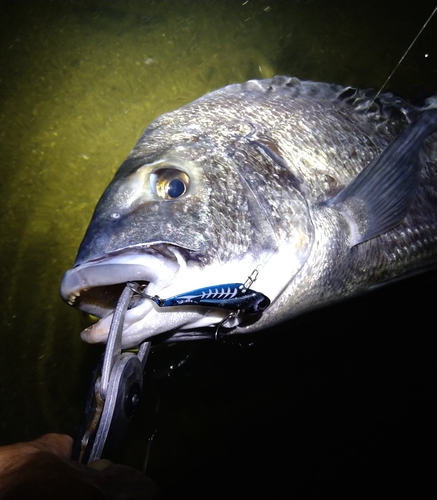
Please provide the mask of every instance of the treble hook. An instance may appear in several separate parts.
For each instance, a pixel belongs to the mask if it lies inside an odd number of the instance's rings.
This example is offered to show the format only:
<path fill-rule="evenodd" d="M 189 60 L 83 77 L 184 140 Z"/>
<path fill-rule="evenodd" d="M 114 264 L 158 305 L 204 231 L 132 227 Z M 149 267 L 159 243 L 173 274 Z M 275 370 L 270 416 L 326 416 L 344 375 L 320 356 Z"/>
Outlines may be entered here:
<path fill-rule="evenodd" d="M 237 317 L 240 311 L 238 310 L 236 311 L 231 311 L 217 326 L 214 335 L 214 340 L 219 340 L 219 331 L 220 329 L 229 319 Z M 225 334 L 221 335 L 224 336 L 225 336 Z"/>

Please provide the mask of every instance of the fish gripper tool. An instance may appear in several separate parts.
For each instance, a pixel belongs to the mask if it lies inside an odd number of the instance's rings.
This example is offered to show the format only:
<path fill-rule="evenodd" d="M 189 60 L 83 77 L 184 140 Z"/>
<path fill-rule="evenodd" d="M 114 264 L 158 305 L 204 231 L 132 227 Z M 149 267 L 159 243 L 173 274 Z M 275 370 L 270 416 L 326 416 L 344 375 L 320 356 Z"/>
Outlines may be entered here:
<path fill-rule="evenodd" d="M 117 461 L 132 417 L 138 405 L 143 385 L 143 374 L 151 343 L 145 340 L 139 347 L 138 352 L 122 352 L 121 345 L 124 319 L 134 292 L 131 287 L 126 286 L 121 295 L 115 308 L 105 351 L 94 370 L 83 415 L 73 447 L 72 459 L 84 464 L 88 464 L 101 458 Z"/>

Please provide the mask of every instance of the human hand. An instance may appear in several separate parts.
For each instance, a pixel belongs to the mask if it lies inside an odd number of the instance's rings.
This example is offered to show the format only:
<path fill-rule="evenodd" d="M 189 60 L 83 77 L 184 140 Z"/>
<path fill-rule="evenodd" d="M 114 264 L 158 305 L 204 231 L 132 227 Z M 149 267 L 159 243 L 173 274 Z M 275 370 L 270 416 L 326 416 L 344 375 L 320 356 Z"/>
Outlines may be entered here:
<path fill-rule="evenodd" d="M 88 466 L 70 460 L 73 440 L 68 436 L 63 434 L 47 434 L 33 441 L 4 446 L 0 446 L 0 500 L 32 500 L 37 497 L 47 499 L 78 500 L 98 500 L 102 499 L 111 500 L 125 499 L 134 500 L 141 499 L 146 500 L 158 498 L 158 490 L 151 480 L 138 471 L 129 467 L 113 464 L 105 460 L 100 460 Z"/>

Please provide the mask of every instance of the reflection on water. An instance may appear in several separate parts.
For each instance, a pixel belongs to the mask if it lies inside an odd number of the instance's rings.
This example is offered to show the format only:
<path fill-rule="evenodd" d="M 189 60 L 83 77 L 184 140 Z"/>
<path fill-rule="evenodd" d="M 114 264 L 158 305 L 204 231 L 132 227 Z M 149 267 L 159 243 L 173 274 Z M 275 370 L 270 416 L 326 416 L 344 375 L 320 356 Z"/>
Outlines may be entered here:
<path fill-rule="evenodd" d="M 88 320 L 61 302 L 57 291 L 63 271 L 70 267 L 97 199 L 147 124 L 164 111 L 170 110 L 209 91 L 229 83 L 281 73 L 363 87 L 381 85 L 432 10 L 425 2 L 412 13 L 410 3 L 398 4 L 395 13 L 389 2 L 308 1 L 134 1 L 2 1 L 0 38 L 0 162 L 1 228 L 0 257 L 0 339 L 0 443 L 30 438 L 47 431 L 74 432 L 79 417 L 89 372 L 97 350 L 80 342 L 78 335 Z M 436 24 L 435 20 L 419 39 L 389 85 L 394 91 L 416 98 L 437 90 Z"/>

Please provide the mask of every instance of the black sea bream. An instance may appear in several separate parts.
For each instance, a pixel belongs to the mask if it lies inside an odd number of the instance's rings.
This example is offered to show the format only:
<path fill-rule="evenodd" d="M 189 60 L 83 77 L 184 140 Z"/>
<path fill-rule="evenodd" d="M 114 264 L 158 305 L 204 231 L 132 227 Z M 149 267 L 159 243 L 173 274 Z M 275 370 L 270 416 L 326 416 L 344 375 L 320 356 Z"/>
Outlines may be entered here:
<path fill-rule="evenodd" d="M 254 80 L 224 87 L 174 111 L 162 115 L 148 127 L 100 199 L 72 269 L 66 272 L 60 290 L 65 301 L 102 319 L 81 334 L 87 342 L 105 342 L 117 299 L 127 282 L 137 282 L 148 295 L 166 298 L 196 289 L 230 283 L 245 283 L 251 275 L 250 288 L 265 295 L 272 302 L 262 313 L 248 314 L 237 311 L 220 326 L 221 332 L 238 333 L 253 332 L 276 324 L 300 313 L 351 296 L 392 279 L 433 265 L 437 260 L 437 97 L 430 97 L 420 109 L 387 92 L 372 100 L 373 92 L 281 76 L 265 80 Z M 193 304 L 163 308 L 149 298 L 137 298 L 126 315 L 122 344 L 127 348 L 164 332 L 171 338 L 196 338 L 213 333 L 228 315 L 227 308 Z"/>

